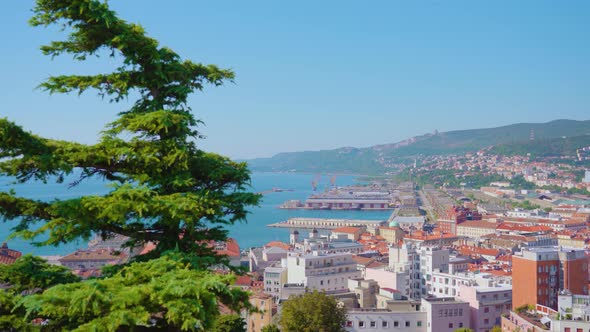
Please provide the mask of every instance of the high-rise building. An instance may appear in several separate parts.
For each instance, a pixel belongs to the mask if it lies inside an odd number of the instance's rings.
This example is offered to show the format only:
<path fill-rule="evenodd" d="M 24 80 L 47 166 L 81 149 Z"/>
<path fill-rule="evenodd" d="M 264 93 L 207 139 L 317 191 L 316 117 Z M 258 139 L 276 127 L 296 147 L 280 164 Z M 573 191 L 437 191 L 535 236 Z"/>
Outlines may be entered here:
<path fill-rule="evenodd" d="M 405 243 L 400 246 L 392 246 L 389 250 L 389 271 L 404 272 L 408 274 L 408 280 L 407 289 L 403 290 L 405 295 L 415 299 L 419 299 L 430 292 L 433 280 L 432 276 L 434 272 L 448 272 L 449 262 L 449 250 L 437 247 L 423 246 L 416 246 L 409 243 Z"/>
<path fill-rule="evenodd" d="M 558 302 L 558 294 L 560 290 L 567 290 L 575 294 L 588 294 L 588 261 L 583 250 L 566 249 L 551 247 L 533 248 L 524 250 L 512 257 L 512 269 L 513 291 L 512 304 L 514 309 L 521 306 L 538 304 L 556 309 Z"/>

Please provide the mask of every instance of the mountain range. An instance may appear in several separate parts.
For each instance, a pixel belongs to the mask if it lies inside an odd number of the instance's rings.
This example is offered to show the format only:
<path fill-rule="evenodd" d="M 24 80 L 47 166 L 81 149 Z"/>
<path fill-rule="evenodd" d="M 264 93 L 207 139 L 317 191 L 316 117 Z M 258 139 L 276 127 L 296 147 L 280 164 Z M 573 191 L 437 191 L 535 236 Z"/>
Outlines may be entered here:
<path fill-rule="evenodd" d="M 543 123 L 521 123 L 492 128 L 436 132 L 413 137 L 396 143 L 384 144 L 363 148 L 346 147 L 328 150 L 279 153 L 269 158 L 260 158 L 248 160 L 249 167 L 254 171 L 355 173 L 366 174 L 378 174 L 394 170 L 419 158 L 426 156 L 458 154 L 477 151 L 486 148 L 491 148 L 500 154 L 513 154 L 526 153 L 530 150 L 543 152 L 547 146 L 553 147 L 546 153 L 559 155 L 569 153 L 580 147 L 590 146 L 590 120 L 581 121 L 561 119 Z"/>

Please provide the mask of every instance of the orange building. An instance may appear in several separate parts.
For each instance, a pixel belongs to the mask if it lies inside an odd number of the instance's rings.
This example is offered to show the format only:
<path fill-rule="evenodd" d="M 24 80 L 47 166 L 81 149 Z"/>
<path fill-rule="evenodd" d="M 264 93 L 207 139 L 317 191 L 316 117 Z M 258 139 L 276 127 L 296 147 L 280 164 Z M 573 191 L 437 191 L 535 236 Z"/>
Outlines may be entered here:
<path fill-rule="evenodd" d="M 557 308 L 557 297 L 560 290 L 568 290 L 574 294 L 588 294 L 588 261 L 583 250 L 548 248 L 530 248 L 512 256 L 512 271 L 513 291 L 512 304 L 514 309 L 523 305 L 531 305 L 540 304 L 555 309 Z"/>

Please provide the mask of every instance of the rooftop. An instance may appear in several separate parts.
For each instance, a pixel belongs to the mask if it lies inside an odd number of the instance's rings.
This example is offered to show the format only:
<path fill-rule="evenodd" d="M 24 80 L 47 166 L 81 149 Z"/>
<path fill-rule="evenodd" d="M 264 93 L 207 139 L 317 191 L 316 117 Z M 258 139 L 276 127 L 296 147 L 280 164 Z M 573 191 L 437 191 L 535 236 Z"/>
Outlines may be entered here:
<path fill-rule="evenodd" d="M 10 249 L 9 249 L 6 242 L 4 242 L 1 247 L 0 250 L 0 264 L 11 264 L 15 262 L 18 258 L 22 256 L 22 252 Z"/>
<path fill-rule="evenodd" d="M 117 260 L 126 259 L 126 254 L 115 251 L 106 249 L 98 249 L 96 250 L 78 250 L 74 252 L 59 259 L 60 262 L 79 261 L 87 261 L 92 260 L 96 261 L 113 260 Z"/>
<path fill-rule="evenodd" d="M 361 229 L 357 227 L 343 226 L 345 227 L 340 227 L 333 230 L 331 231 L 334 233 L 342 233 L 351 234 L 355 234 L 361 230 Z"/>

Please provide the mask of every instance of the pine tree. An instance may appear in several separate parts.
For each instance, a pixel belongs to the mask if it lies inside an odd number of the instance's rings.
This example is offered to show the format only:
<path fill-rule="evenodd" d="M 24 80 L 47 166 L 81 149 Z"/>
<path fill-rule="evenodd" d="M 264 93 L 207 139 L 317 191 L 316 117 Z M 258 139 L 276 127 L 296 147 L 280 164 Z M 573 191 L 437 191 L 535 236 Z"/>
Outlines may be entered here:
<path fill-rule="evenodd" d="M 77 186 L 90 178 L 101 177 L 111 188 L 107 194 L 43 201 L 18 196 L 14 191 L 0 192 L 0 215 L 6 220 L 17 220 L 13 235 L 31 240 L 37 245 L 59 245 L 98 234 L 104 238 L 117 234 L 128 236 L 128 247 L 140 247 L 149 242 L 157 245 L 154 250 L 100 279 L 76 282 L 54 270 L 49 281 L 35 280 L 46 287 L 42 293 L 19 295 L 0 292 L 0 325 L 12 319 L 26 325 L 22 330 L 36 328 L 41 321 L 43 330 L 113 331 L 128 330 L 210 330 L 219 314 L 219 304 L 223 304 L 236 312 L 250 308 L 247 292 L 231 287 L 234 276 L 213 274 L 205 268 L 228 261 L 213 252 L 209 242 L 227 240 L 226 226 L 246 219 L 247 207 L 258 205 L 259 195 L 248 192 L 250 174 L 245 163 L 234 162 L 225 157 L 200 150 L 196 144 L 202 136 L 195 128 L 202 123 L 193 116 L 186 97 L 208 84 L 217 86 L 235 78 L 232 71 L 184 60 L 177 54 L 146 35 L 142 27 L 122 20 L 103 2 L 96 0 L 38 0 L 30 23 L 34 26 L 62 25 L 69 35 L 65 40 L 52 42 L 40 49 L 48 56 L 70 55 L 82 62 L 89 56 L 110 56 L 122 62 L 112 73 L 94 75 L 67 75 L 53 76 L 39 86 L 51 93 L 81 93 L 93 88 L 102 97 L 116 103 L 133 96 L 140 96 L 129 109 L 122 110 L 114 121 L 108 124 L 96 144 L 89 145 L 40 137 L 5 119 L 0 119 L 0 175 L 15 177 L 18 183 L 33 181 L 71 181 L 69 186 Z M 19 269 L 13 280 L 26 280 L 27 272 Z"/>
<path fill-rule="evenodd" d="M 113 73 L 86 76 L 80 75 L 53 76 L 39 86 L 51 93 L 82 93 L 89 89 L 97 90 L 99 95 L 113 102 L 121 101 L 133 93 L 140 96 L 130 109 L 122 111 L 116 120 L 106 126 L 98 143 L 91 145 L 43 138 L 32 134 L 6 119 L 0 119 L 0 175 L 15 176 L 20 183 L 34 180 L 63 182 L 67 176 L 77 176 L 70 185 L 75 186 L 92 177 L 101 177 L 110 183 L 112 189 L 108 194 L 47 202 L 19 197 L 13 192 L 0 192 L 0 214 L 6 219 L 19 219 L 14 235 L 30 240 L 47 233 L 48 238 L 34 243 L 41 245 L 58 245 L 97 234 L 107 238 L 114 233 L 130 237 L 128 246 L 140 246 L 150 241 L 158 245 L 149 257 L 157 257 L 163 252 L 177 248 L 193 258 L 193 264 L 204 266 L 219 263 L 220 258 L 215 256 L 206 242 L 212 240 L 225 240 L 227 232 L 223 227 L 246 219 L 247 207 L 258 204 L 259 196 L 246 191 L 250 180 L 246 164 L 234 162 L 225 157 L 197 149 L 196 140 L 202 137 L 195 127 L 201 122 L 193 116 L 187 102 L 188 95 L 206 84 L 220 85 L 234 77 L 233 72 L 213 65 L 204 65 L 181 59 L 179 55 L 146 35 L 142 27 L 122 20 L 102 2 L 94 0 L 38 0 L 30 23 L 35 26 L 63 25 L 69 33 L 68 39 L 41 46 L 42 53 L 53 57 L 68 53 L 81 62 L 91 55 L 104 56 L 105 51 L 123 63 Z"/>

